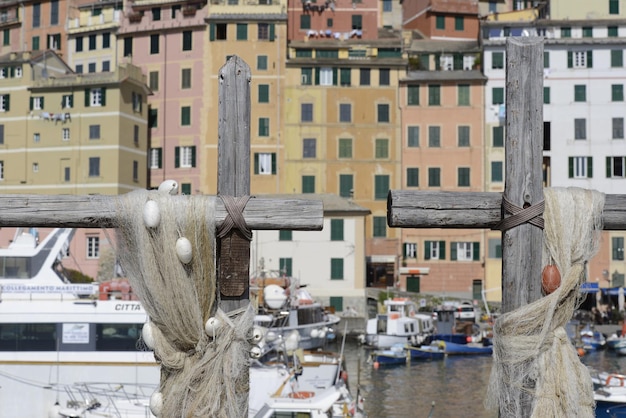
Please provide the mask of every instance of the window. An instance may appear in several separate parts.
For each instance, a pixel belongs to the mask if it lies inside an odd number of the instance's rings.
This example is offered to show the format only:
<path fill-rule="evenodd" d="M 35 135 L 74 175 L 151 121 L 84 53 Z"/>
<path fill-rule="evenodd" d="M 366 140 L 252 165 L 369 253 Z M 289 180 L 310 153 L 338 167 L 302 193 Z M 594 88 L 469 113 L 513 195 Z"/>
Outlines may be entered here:
<path fill-rule="evenodd" d="M 292 258 L 281 258 L 283 257 L 279 258 L 279 266 L 281 274 L 283 274 L 289 277 L 291 277 L 292 276 L 293 262 Z"/>
<path fill-rule="evenodd" d="M 586 119 L 582 119 L 576 118 L 578 119 L 574 119 L 574 129 L 575 127 L 574 139 L 579 140 L 585 140 L 586 138 Z"/>
<path fill-rule="evenodd" d="M 301 106 L 301 122 L 313 122 L 313 104 L 311 103 L 302 103 Z"/>
<path fill-rule="evenodd" d="M 612 100 L 614 102 L 620 102 L 624 101 L 624 94 L 623 85 L 619 84 L 617 85 L 613 85 L 611 86 Z"/>
<path fill-rule="evenodd" d="M 408 126 L 408 132 L 407 136 L 408 136 L 407 146 L 410 147 L 419 147 L 419 138 L 420 134 L 419 126 Z"/>
<path fill-rule="evenodd" d="M 182 195 L 191 195 L 191 183 L 181 183 L 180 186 L 180 190 Z"/>
<path fill-rule="evenodd" d="M 319 74 L 318 78 L 319 82 L 319 85 L 326 86 L 330 86 L 334 84 L 334 74 L 335 70 L 332 68 L 327 67 L 323 67 L 319 69 Z"/>
<path fill-rule="evenodd" d="M 492 88 L 492 104 L 495 105 L 500 104 L 504 104 L 504 88 L 499 87 L 496 87 Z"/>
<path fill-rule="evenodd" d="M 302 193 L 307 194 L 311 193 L 315 193 L 315 176 L 309 175 L 304 175 L 301 180 L 302 182 Z"/>
<path fill-rule="evenodd" d="M 611 242 L 612 240 L 612 260 L 624 260 L 624 237 L 612 237 Z"/>
<path fill-rule="evenodd" d="M 349 103 L 340 103 L 339 108 L 339 120 L 340 122 L 347 123 L 351 122 L 351 104 Z"/>
<path fill-rule="evenodd" d="M 150 54 L 158 54 L 159 52 L 159 35 L 157 34 L 153 34 L 151 35 L 150 36 Z"/>
<path fill-rule="evenodd" d="M 139 168 L 138 161 L 134 160 L 133 162 L 132 173 L 132 178 L 134 182 L 138 182 L 138 174 Z"/>
<path fill-rule="evenodd" d="M 543 103 L 546 104 L 550 104 L 550 87 L 544 87 L 543 90 Z"/>
<path fill-rule="evenodd" d="M 83 50 L 83 42 L 84 38 L 81 36 L 79 36 L 75 38 L 75 51 L 78 52 L 82 52 Z"/>
<path fill-rule="evenodd" d="M 457 176 L 458 180 L 457 181 L 458 187 L 469 187 L 470 185 L 470 168 L 468 167 L 461 167 L 457 168 Z"/>
<path fill-rule="evenodd" d="M 266 55 L 258 55 L 257 58 L 257 70 L 267 70 L 268 68 L 268 56 Z"/>
<path fill-rule="evenodd" d="M 57 0 L 52 0 L 50 3 L 50 14 L 51 12 L 50 23 L 52 25 L 58 25 L 59 21 L 59 1 Z"/>
<path fill-rule="evenodd" d="M 40 133 L 34 133 L 33 136 L 33 142 L 35 143 L 39 143 L 40 141 Z"/>
<path fill-rule="evenodd" d="M 340 71 L 340 85 L 343 86 L 350 86 L 351 84 L 351 69 L 349 68 L 341 68 Z"/>
<path fill-rule="evenodd" d="M 181 126 L 190 126 L 191 124 L 191 107 L 189 106 L 182 106 L 181 109 L 181 117 L 180 122 L 181 120 Z"/>
<path fill-rule="evenodd" d="M 624 118 L 612 118 L 612 139 L 624 139 Z"/>
<path fill-rule="evenodd" d="M 291 230 L 280 230 L 279 233 L 279 241 L 292 241 L 293 237 L 291 236 L 293 235 Z"/>
<path fill-rule="evenodd" d="M 469 106 L 470 104 L 470 86 L 465 84 L 460 84 L 457 88 L 457 105 L 460 106 Z"/>
<path fill-rule="evenodd" d="M 0 112 L 6 112 L 10 110 L 10 95 L 8 94 L 3 94 L 5 95 L 0 95 Z"/>
<path fill-rule="evenodd" d="M 547 69 L 548 68 L 550 67 L 550 56 L 549 51 L 544 51 L 543 58 L 543 67 Z"/>
<path fill-rule="evenodd" d="M 377 121 L 380 123 L 389 123 L 390 121 L 389 108 L 389 104 L 377 104 Z"/>
<path fill-rule="evenodd" d="M 560 32 L 561 30 L 561 38 L 571 38 L 571 27 L 561 27 Z"/>
<path fill-rule="evenodd" d="M 133 141 L 136 146 L 138 146 L 139 142 L 139 126 L 135 124 L 133 127 Z"/>
<path fill-rule="evenodd" d="M 429 126 L 428 129 L 429 136 L 428 141 L 429 141 L 428 146 L 431 147 L 441 147 L 440 134 L 440 129 L 442 129 L 438 126 Z"/>
<path fill-rule="evenodd" d="M 450 247 L 451 249 L 451 260 L 466 261 L 478 261 L 480 256 L 479 252 L 480 244 L 479 242 L 452 242 Z"/>
<path fill-rule="evenodd" d="M 619 13 L 619 0 L 609 0 L 609 14 L 614 15 L 620 14 Z"/>
<path fill-rule="evenodd" d="M 409 187 L 419 187 L 419 168 L 413 167 L 409 168 L 407 168 L 406 173 L 406 186 Z"/>
<path fill-rule="evenodd" d="M 236 26 L 236 40 L 247 40 L 248 36 L 247 37 L 248 29 L 248 25 L 245 23 L 237 23 Z"/>
<path fill-rule="evenodd" d="M 89 139 L 92 140 L 96 139 L 100 139 L 100 125 L 90 125 L 89 128 Z"/>
<path fill-rule="evenodd" d="M 33 110 L 42 110 L 44 106 L 44 97 L 38 96 L 40 97 L 31 97 L 30 109 Z"/>
<path fill-rule="evenodd" d="M 100 175 L 100 158 L 98 157 L 90 157 L 89 160 L 89 177 L 99 177 Z"/>
<path fill-rule="evenodd" d="M 491 182 L 502 182 L 503 180 L 503 162 L 499 161 L 492 161 L 491 164 Z"/>
<path fill-rule="evenodd" d="M 125 39 L 124 37 L 124 42 L 123 51 L 124 57 L 131 56 L 132 56 L 133 52 L 133 38 L 131 37 L 126 37 Z"/>
<path fill-rule="evenodd" d="M 310 29 L 311 27 L 311 16 L 307 14 L 303 14 L 301 15 L 300 16 L 300 29 Z"/>
<path fill-rule="evenodd" d="M 148 124 L 150 128 L 158 128 L 158 109 L 152 108 L 151 107 L 149 111 Z"/>
<path fill-rule="evenodd" d="M 361 68 L 360 71 L 360 85 L 363 86 L 369 86 L 370 84 L 370 69 L 368 68 Z"/>
<path fill-rule="evenodd" d="M 0 180 L 4 180 L 4 161 L 0 160 Z"/>
<path fill-rule="evenodd" d="M 352 198 L 353 190 L 353 174 L 339 174 L 339 196 L 346 198 Z"/>
<path fill-rule="evenodd" d="M 86 89 L 85 100 L 85 107 L 94 107 L 105 106 L 106 102 L 106 95 L 105 88 L 93 88 L 89 89 Z"/>
<path fill-rule="evenodd" d="M 62 141 L 69 141 L 70 139 L 70 128 L 63 128 L 62 131 Z"/>
<path fill-rule="evenodd" d="M 592 178 L 592 157 L 568 157 L 568 178 Z"/>
<path fill-rule="evenodd" d="M 606 157 L 606 170 L 607 178 L 625 178 L 625 161 L 626 157 L 621 156 L 619 157 L 612 157 L 608 156 L 610 157 Z"/>
<path fill-rule="evenodd" d="M 568 68 L 593 68 L 592 62 L 593 54 L 591 50 L 587 51 L 568 51 L 567 55 L 568 61 Z"/>
<path fill-rule="evenodd" d="M 275 37 L 275 24 L 273 23 L 267 24 L 269 23 L 259 23 L 258 26 L 258 40 L 265 40 L 274 41 Z"/>
<path fill-rule="evenodd" d="M 419 85 L 408 85 L 407 88 L 407 104 L 410 106 L 415 106 L 419 105 Z"/>
<path fill-rule="evenodd" d="M 9 46 L 10 44 L 10 29 L 4 29 L 3 32 L 3 46 Z"/>
<path fill-rule="evenodd" d="M 32 14 L 32 28 L 36 28 L 40 27 L 41 21 L 41 3 L 33 3 L 32 8 L 33 13 Z"/>
<path fill-rule="evenodd" d="M 102 62 L 102 71 L 105 72 L 111 71 L 110 70 L 110 61 L 106 60 Z"/>
<path fill-rule="evenodd" d="M 492 55 L 492 63 L 491 68 L 494 69 L 503 69 L 504 67 L 504 53 L 502 52 L 492 52 L 491 57 Z"/>
<path fill-rule="evenodd" d="M 385 236 L 386 238 L 387 220 L 385 216 L 374 216 L 373 219 L 373 237 L 379 238 L 378 237 L 384 238 Z"/>
<path fill-rule="evenodd" d="M 189 68 L 185 68 L 181 70 L 181 89 L 190 89 L 191 87 L 191 69 Z"/>
<path fill-rule="evenodd" d="M 151 9 L 152 15 L 152 20 L 155 21 L 160 21 L 161 19 L 161 9 L 157 7 L 158 8 L 153 8 Z"/>
<path fill-rule="evenodd" d="M 583 27 L 582 30 L 582 37 L 585 38 L 589 38 L 593 37 L 593 31 L 591 27 Z"/>
<path fill-rule="evenodd" d="M 504 145 L 504 127 L 502 126 L 494 126 L 492 129 L 492 133 L 493 147 L 503 147 Z"/>
<path fill-rule="evenodd" d="M 586 86 L 584 85 L 575 85 L 574 88 L 574 101 L 577 102 L 585 102 L 586 100 Z"/>
<path fill-rule="evenodd" d="M 445 260 L 445 241 L 428 241 L 428 240 L 424 242 L 424 256 L 425 260 L 431 260 L 429 259 L 437 260 L 437 259 L 441 260 Z"/>
<path fill-rule="evenodd" d="M 409 258 L 413 259 L 417 257 L 417 243 L 403 243 L 403 258 Z"/>
<path fill-rule="evenodd" d="M 196 146 L 176 146 L 175 149 L 175 168 L 191 168 L 196 167 Z"/>
<path fill-rule="evenodd" d="M 312 80 L 313 73 L 313 69 L 311 68 L 302 68 L 301 71 L 301 84 L 304 85 L 312 85 L 313 83 L 313 78 Z"/>
<path fill-rule="evenodd" d="M 389 157 L 389 140 L 387 139 L 376 139 L 375 142 L 375 158 L 378 159 L 388 159 Z"/>
<path fill-rule="evenodd" d="M 69 182 L 71 179 L 71 171 L 70 167 L 64 167 L 63 172 L 63 181 L 65 182 Z"/>
<path fill-rule="evenodd" d="M 254 174 L 267 175 L 276 174 L 276 153 L 254 153 Z"/>
<path fill-rule="evenodd" d="M 607 33 L 608 37 L 618 37 L 618 27 L 616 26 L 609 26 L 607 29 Z"/>
<path fill-rule="evenodd" d="M 33 36 L 32 41 L 32 48 L 34 51 L 38 51 L 40 48 L 40 37 L 38 36 Z"/>
<path fill-rule="evenodd" d="M 142 95 L 134 92 L 132 92 L 132 101 L 133 111 L 139 113 L 141 113 L 142 109 L 142 105 L 143 99 Z"/>
<path fill-rule="evenodd" d="M 352 139 L 348 138 L 340 138 L 338 144 L 338 158 L 352 158 Z"/>
<path fill-rule="evenodd" d="M 270 118 L 259 118 L 259 136 L 270 136 Z"/>
<path fill-rule="evenodd" d="M 614 68 L 619 68 L 623 67 L 623 50 L 611 50 L 611 67 Z"/>
<path fill-rule="evenodd" d="M 362 30 L 362 15 L 352 15 L 351 19 L 352 21 L 352 30 Z"/>
<path fill-rule="evenodd" d="M 269 103 L 269 85 L 265 84 L 261 84 L 259 85 L 258 86 L 258 102 L 261 103 Z"/>
<path fill-rule="evenodd" d="M 2 124 L 0 124 L 0 145 L 3 145 L 4 143 L 4 125 Z"/>
<path fill-rule="evenodd" d="M 158 91 L 159 87 L 159 72 L 157 71 L 153 71 L 149 72 L 149 86 L 152 91 Z"/>
<path fill-rule="evenodd" d="M 330 278 L 332 280 L 343 280 L 344 278 L 344 260 L 341 258 L 331 258 L 330 261 L 331 262 L 330 269 L 331 269 Z"/>
<path fill-rule="evenodd" d="M 389 175 L 375 175 L 375 185 L 374 200 L 386 200 L 388 195 L 390 182 Z"/>
<path fill-rule="evenodd" d="M 445 16 L 441 15 L 437 15 L 436 17 L 435 28 L 439 30 L 444 30 L 445 28 Z"/>
<path fill-rule="evenodd" d="M 441 86 L 439 85 L 429 85 L 428 88 L 428 96 L 429 106 L 437 106 L 441 105 L 441 99 L 440 92 Z"/>
<path fill-rule="evenodd" d="M 497 259 L 501 259 L 502 257 L 502 246 L 501 239 L 497 238 L 489 238 L 488 241 L 488 258 Z"/>
<path fill-rule="evenodd" d="M 464 20 L 463 16 L 456 16 L 455 19 L 455 31 L 463 31 L 464 29 Z"/>
<path fill-rule="evenodd" d="M 379 69 L 379 85 L 382 86 L 389 86 L 390 84 L 390 69 L 386 68 L 383 68 Z"/>
<path fill-rule="evenodd" d="M 303 158 L 316 158 L 316 138 L 304 138 L 303 141 Z"/>
<path fill-rule="evenodd" d="M 185 51 L 191 51 L 192 49 L 192 36 L 193 32 L 191 31 L 183 31 L 182 46 L 182 50 Z"/>
<path fill-rule="evenodd" d="M 110 47 L 110 42 L 111 34 L 108 32 L 106 32 L 102 34 L 102 45 L 103 49 L 111 48 Z"/>
<path fill-rule="evenodd" d="M 90 259 L 95 259 L 99 258 L 99 237 L 97 236 L 88 236 L 86 237 L 87 241 L 87 258 Z"/>
<path fill-rule="evenodd" d="M 458 146 L 461 147 L 469 147 L 470 145 L 470 126 L 458 126 Z"/>
<path fill-rule="evenodd" d="M 96 71 L 96 64 L 95 62 L 93 63 L 89 63 L 88 66 L 88 72 L 91 73 L 95 73 Z"/>
<path fill-rule="evenodd" d="M 96 35 L 89 35 L 88 40 L 88 47 L 90 51 L 96 49 Z"/>
<path fill-rule="evenodd" d="M 430 167 L 432 168 L 428 168 L 428 186 L 431 187 L 440 187 L 441 185 L 441 179 L 440 181 L 441 173 L 441 169 L 437 167 Z"/>
<path fill-rule="evenodd" d="M 161 169 L 162 167 L 162 148 L 151 148 L 150 151 L 150 155 L 149 159 L 150 169 Z"/>
<path fill-rule="evenodd" d="M 225 23 L 216 23 L 214 24 L 210 24 L 209 29 L 209 37 L 211 41 L 216 40 L 227 40 L 227 24 Z"/>

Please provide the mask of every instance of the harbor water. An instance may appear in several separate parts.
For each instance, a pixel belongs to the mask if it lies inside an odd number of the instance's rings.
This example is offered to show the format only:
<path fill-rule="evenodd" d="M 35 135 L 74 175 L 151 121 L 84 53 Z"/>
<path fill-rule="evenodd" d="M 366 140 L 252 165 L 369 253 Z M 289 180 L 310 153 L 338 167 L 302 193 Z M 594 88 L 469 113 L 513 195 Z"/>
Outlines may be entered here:
<path fill-rule="evenodd" d="M 347 340 L 344 350 L 351 391 L 355 396 L 359 386 L 361 396 L 365 397 L 364 408 L 370 418 L 456 418 L 460 417 L 483 418 L 498 418 L 498 412 L 486 410 L 484 404 L 492 363 L 492 356 L 450 356 L 442 360 L 419 362 L 398 366 L 381 366 L 376 370 L 368 359 L 368 351 L 354 341 Z M 598 370 L 619 373 L 626 373 L 626 357 L 616 355 L 614 351 L 603 350 L 586 354 L 582 359 L 583 363 Z M 341 351 L 341 342 L 331 344 L 328 348 L 334 351 Z"/>

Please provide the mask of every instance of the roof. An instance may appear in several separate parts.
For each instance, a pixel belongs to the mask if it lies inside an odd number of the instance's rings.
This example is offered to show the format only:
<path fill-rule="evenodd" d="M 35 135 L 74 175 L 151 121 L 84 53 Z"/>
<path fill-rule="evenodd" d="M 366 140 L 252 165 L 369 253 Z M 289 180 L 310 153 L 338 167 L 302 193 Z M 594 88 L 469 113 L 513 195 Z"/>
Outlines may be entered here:
<path fill-rule="evenodd" d="M 269 198 L 286 199 L 291 199 L 312 200 L 323 201 L 324 216 L 366 216 L 370 214 L 370 210 L 355 203 L 351 200 L 337 195 L 328 193 L 322 194 L 305 193 L 303 194 L 260 194 L 255 196 L 261 196 Z"/>
<path fill-rule="evenodd" d="M 464 41 L 458 40 L 453 41 L 451 40 L 435 40 L 426 39 L 422 40 L 412 40 L 411 44 L 407 52 L 437 52 L 441 53 L 448 52 L 479 52 L 480 48 L 479 43 L 475 40 Z"/>
<path fill-rule="evenodd" d="M 486 81 L 487 77 L 479 70 L 454 70 L 452 71 L 410 71 L 405 78 L 401 79 L 400 82 L 421 81 Z"/>
<path fill-rule="evenodd" d="M 220 14 L 214 13 L 209 15 L 205 19 L 205 21 L 210 22 L 252 21 L 287 21 L 287 13 L 278 13 L 274 14 L 266 13 L 226 13 Z"/>

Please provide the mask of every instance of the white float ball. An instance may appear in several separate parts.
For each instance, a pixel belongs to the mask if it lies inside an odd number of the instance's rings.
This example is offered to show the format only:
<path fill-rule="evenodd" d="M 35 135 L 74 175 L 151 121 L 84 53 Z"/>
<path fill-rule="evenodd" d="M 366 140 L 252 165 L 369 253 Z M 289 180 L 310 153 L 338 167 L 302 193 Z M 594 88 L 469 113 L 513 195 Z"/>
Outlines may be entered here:
<path fill-rule="evenodd" d="M 155 417 L 159 417 L 161 414 L 163 406 L 163 397 L 161 392 L 157 391 L 156 391 L 151 395 L 149 404 L 150 410 Z"/>
<path fill-rule="evenodd" d="M 260 347 L 256 346 L 252 346 L 251 350 L 250 351 L 250 356 L 255 359 L 256 359 L 260 358 L 262 353 Z"/>
<path fill-rule="evenodd" d="M 205 331 L 209 336 L 213 336 L 217 333 L 216 332 L 220 325 L 220 320 L 214 317 L 211 317 L 206 321 L 205 326 Z"/>
<path fill-rule="evenodd" d="M 322 329 L 319 333 L 319 338 L 325 338 L 326 334 L 327 333 L 323 330 Z"/>
<path fill-rule="evenodd" d="M 312 329 L 310 332 L 310 336 L 313 338 L 318 338 L 319 336 L 319 331 L 316 329 Z"/>
<path fill-rule="evenodd" d="M 154 349 L 155 344 L 153 324 L 151 322 L 147 322 L 143 325 L 142 330 L 142 335 L 141 333 L 142 338 L 145 343 L 150 349 Z"/>
<path fill-rule="evenodd" d="M 48 411 L 48 418 L 63 418 L 63 415 L 60 413 L 61 409 L 61 408 L 58 402 L 57 401 Z"/>
<path fill-rule="evenodd" d="M 252 330 L 250 341 L 251 343 L 256 344 L 260 342 L 263 338 L 264 337 L 264 333 L 263 329 L 257 326 L 254 326 Z"/>
<path fill-rule="evenodd" d="M 156 201 L 152 200 L 148 200 L 144 205 L 143 212 L 143 218 L 145 226 L 149 228 L 156 228 L 160 223 L 161 218 L 160 214 L 160 210 Z"/>
<path fill-rule="evenodd" d="M 171 195 L 176 195 L 178 192 L 178 183 L 174 180 L 165 180 L 159 185 L 158 190 L 160 192 L 166 192 L 170 194 Z"/>
<path fill-rule="evenodd" d="M 190 241 L 184 237 L 180 237 L 176 242 L 176 252 L 179 259 L 183 264 L 187 264 L 191 261 L 192 257 L 192 246 Z"/>
<path fill-rule="evenodd" d="M 270 342 L 272 342 L 276 340 L 278 336 L 274 331 L 268 331 L 266 335 L 265 336 L 265 341 Z"/>

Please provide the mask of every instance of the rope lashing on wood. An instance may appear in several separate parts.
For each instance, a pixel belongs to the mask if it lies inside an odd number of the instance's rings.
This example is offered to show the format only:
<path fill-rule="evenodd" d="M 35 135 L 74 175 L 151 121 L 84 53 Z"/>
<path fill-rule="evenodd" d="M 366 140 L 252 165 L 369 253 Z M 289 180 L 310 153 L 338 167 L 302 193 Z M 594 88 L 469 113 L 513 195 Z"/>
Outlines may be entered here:
<path fill-rule="evenodd" d="M 233 228 L 237 229 L 248 241 L 252 241 L 252 232 L 248 226 L 243 216 L 243 212 L 250 197 L 249 195 L 238 197 L 237 198 L 227 195 L 218 195 L 222 200 L 227 211 L 227 215 L 223 222 L 219 227 L 217 233 L 217 237 L 221 239 L 227 235 Z"/>
<path fill-rule="evenodd" d="M 518 206 L 510 201 L 503 194 L 502 199 L 502 206 L 505 213 L 510 213 L 513 215 L 503 219 L 491 229 L 505 231 L 525 223 L 529 223 L 538 227 L 544 230 L 544 220 L 542 216 L 545 208 L 545 199 L 537 203 L 524 208 Z"/>

